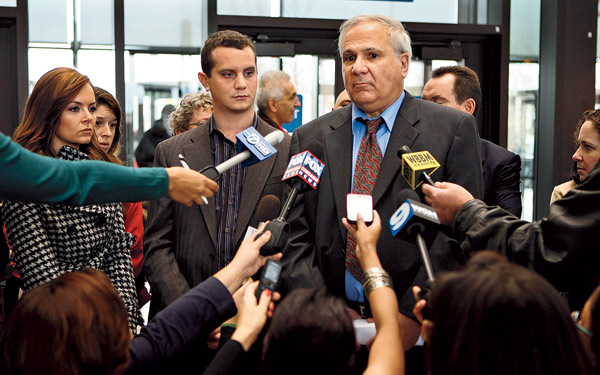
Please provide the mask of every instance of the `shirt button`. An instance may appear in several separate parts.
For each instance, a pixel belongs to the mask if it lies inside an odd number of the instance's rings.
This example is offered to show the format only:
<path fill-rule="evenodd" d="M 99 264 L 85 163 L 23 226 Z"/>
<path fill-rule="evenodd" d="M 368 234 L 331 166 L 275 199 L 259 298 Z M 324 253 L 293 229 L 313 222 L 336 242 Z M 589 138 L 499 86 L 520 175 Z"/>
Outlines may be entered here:
<path fill-rule="evenodd" d="M 225 232 L 228 233 L 229 232 L 228 228 L 225 228 Z"/>
<path fill-rule="evenodd" d="M 230 200 L 228 200 L 228 204 L 231 205 L 232 203 L 232 201 Z"/>

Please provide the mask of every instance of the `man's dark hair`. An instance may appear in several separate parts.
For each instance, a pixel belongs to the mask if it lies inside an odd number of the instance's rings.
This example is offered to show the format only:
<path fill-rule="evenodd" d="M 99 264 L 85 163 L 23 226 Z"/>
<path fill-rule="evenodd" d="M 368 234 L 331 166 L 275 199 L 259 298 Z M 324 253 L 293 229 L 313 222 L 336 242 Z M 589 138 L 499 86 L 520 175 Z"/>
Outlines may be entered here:
<path fill-rule="evenodd" d="M 256 63 L 256 53 L 254 44 L 250 38 L 236 31 L 230 30 L 223 30 L 211 34 L 205 42 L 201 52 L 201 63 L 202 71 L 209 77 L 211 77 L 212 70 L 215 65 L 212 56 L 212 51 L 218 47 L 227 47 L 242 50 L 247 47 L 251 48 L 254 54 Z"/>
<path fill-rule="evenodd" d="M 427 302 L 433 326 L 429 340 L 429 359 L 430 373 L 434 375 L 444 374 L 529 375 L 555 375 L 568 373 L 591 374 L 591 368 L 587 352 L 580 339 L 566 303 L 556 290 L 544 278 L 530 270 L 487 252 L 481 255 L 475 254 L 463 270 L 440 275 Z"/>
<path fill-rule="evenodd" d="M 439 78 L 447 74 L 452 74 L 455 78 L 454 88 L 453 90 L 458 104 L 464 103 L 467 99 L 472 98 L 475 102 L 475 108 L 473 116 L 477 118 L 481 104 L 481 96 L 482 98 L 480 83 L 476 72 L 470 68 L 463 66 L 448 66 L 446 67 L 441 67 L 432 71 L 432 78 Z"/>
<path fill-rule="evenodd" d="M 342 374 L 350 373 L 352 367 L 355 348 L 355 338 L 352 320 L 346 309 L 345 304 L 340 298 L 329 295 L 326 291 L 318 289 L 296 289 L 291 293 L 280 303 L 275 311 L 270 327 L 264 339 L 264 356 L 265 374 L 270 375 L 284 374 L 289 375 L 312 374 L 319 375 Z"/>

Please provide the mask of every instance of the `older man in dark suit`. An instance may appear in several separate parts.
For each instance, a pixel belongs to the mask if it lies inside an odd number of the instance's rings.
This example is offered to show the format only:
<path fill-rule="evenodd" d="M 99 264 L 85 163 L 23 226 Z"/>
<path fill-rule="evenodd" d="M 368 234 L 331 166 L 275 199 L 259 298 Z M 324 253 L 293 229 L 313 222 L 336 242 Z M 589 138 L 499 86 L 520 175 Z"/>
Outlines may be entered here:
<path fill-rule="evenodd" d="M 205 205 L 188 207 L 165 198 L 151 202 L 144 241 L 146 274 L 151 286 L 152 298 L 150 312 L 151 316 L 183 294 L 228 264 L 245 235 L 248 225 L 257 226 L 254 214 L 261 197 L 271 194 L 282 199 L 284 187 L 280 180 L 287 165 L 290 138 L 287 134 L 283 141 L 275 147 L 278 152 L 271 158 L 247 167 L 236 166 L 218 178 L 219 190 Z M 169 139 L 159 144 L 156 153 L 155 165 L 164 167 L 180 165 L 178 155 L 182 154 L 192 169 L 199 170 L 209 165 L 217 165 L 237 154 L 236 134 L 252 126 L 265 136 L 275 130 L 259 119 L 254 110 L 254 100 L 257 87 L 257 74 L 255 49 L 251 40 L 238 32 L 226 30 L 212 34 L 206 41 L 202 50 L 202 71 L 198 74 L 201 82 L 212 95 L 214 113 L 204 125 Z"/>
<path fill-rule="evenodd" d="M 358 16 L 347 21 L 341 26 L 339 43 L 345 86 L 354 104 L 327 114 L 297 129 L 292 136 L 291 154 L 304 150 L 310 142 L 318 141 L 325 147 L 324 161 L 326 165 L 317 191 L 306 193 L 298 201 L 291 215 L 292 236 L 284 257 L 295 264 L 297 284 L 323 283 L 334 294 L 345 297 L 355 307 L 365 307 L 366 299 L 360 282 L 362 270 L 356 267 L 353 243 L 341 221 L 346 215 L 346 194 L 353 192 L 372 194 L 374 207 L 384 220 L 388 220 L 397 208 L 396 196 L 400 190 L 410 188 L 401 173 L 401 159 L 396 155 L 399 148 L 407 144 L 413 151 L 428 150 L 442 166 L 432 175 L 436 179 L 448 179 L 465 187 L 476 196 L 483 197 L 483 185 L 475 119 L 470 115 L 414 98 L 404 90 L 404 79 L 407 75 L 411 52 L 410 38 L 401 23 L 386 16 Z M 398 299 L 405 349 L 411 348 L 419 334 L 419 328 L 412 314 L 414 302 L 409 290 L 413 284 L 422 285 L 425 281 L 425 275 L 414 243 L 394 238 L 388 228 L 384 228 L 378 243 L 378 252 L 384 269 L 390 274 Z M 447 237 L 441 234 L 436 237 L 430 251 L 436 272 L 456 262 Z M 302 277 L 307 274 L 312 276 L 310 280 Z"/>
<path fill-rule="evenodd" d="M 480 152 L 484 182 L 484 202 L 492 206 L 499 206 L 520 218 L 522 208 L 520 182 L 521 161 L 520 156 L 485 139 L 480 139 Z M 481 90 L 479 80 L 476 73 L 470 68 L 463 66 L 448 66 L 432 70 L 432 77 L 426 84 L 423 91 L 422 98 L 431 101 L 477 116 L 481 106 Z"/>

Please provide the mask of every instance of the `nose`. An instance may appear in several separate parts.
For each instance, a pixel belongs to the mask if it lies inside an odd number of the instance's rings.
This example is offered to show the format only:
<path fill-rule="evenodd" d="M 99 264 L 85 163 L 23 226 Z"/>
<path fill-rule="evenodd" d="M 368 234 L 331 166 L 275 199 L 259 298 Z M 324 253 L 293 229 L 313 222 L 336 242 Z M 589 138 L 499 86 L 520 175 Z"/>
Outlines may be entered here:
<path fill-rule="evenodd" d="M 581 147 L 580 146 L 572 156 L 572 160 L 576 162 L 581 162 L 583 159 L 580 152 Z"/>
<path fill-rule="evenodd" d="M 234 83 L 234 88 L 240 90 L 242 90 L 246 88 L 247 87 L 245 77 L 242 75 L 240 74 L 236 76 Z"/>
<path fill-rule="evenodd" d="M 104 124 L 101 129 L 100 136 L 103 137 L 110 138 L 112 135 L 112 130 L 108 124 Z"/>
<path fill-rule="evenodd" d="M 296 95 L 294 102 L 294 106 L 295 108 L 299 108 L 301 105 L 299 98 Z"/>
<path fill-rule="evenodd" d="M 362 74 L 366 72 L 366 65 L 364 62 L 362 57 L 361 56 L 357 56 L 352 68 L 352 73 L 355 74 Z"/>
<path fill-rule="evenodd" d="M 83 120 L 86 121 L 91 121 L 95 120 L 95 114 L 87 108 L 83 110 L 84 116 Z"/>

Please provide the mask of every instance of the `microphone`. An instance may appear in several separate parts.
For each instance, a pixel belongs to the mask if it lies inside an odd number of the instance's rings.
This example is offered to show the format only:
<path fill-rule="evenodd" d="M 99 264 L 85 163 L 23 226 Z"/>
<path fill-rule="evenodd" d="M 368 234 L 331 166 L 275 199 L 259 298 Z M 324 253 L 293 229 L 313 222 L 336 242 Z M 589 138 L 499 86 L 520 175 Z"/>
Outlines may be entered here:
<path fill-rule="evenodd" d="M 271 231 L 272 235 L 268 243 L 261 248 L 261 255 L 271 255 L 276 253 L 282 251 L 286 244 L 289 236 L 290 230 L 289 224 L 286 220 L 298 194 L 311 189 L 316 189 L 325 166 L 321 159 L 323 158 L 324 150 L 322 144 L 316 141 L 312 141 L 308 146 L 306 150 L 291 157 L 287 168 L 283 176 L 282 181 L 284 181 L 292 187 L 278 217 L 268 223 L 265 229 Z"/>
<path fill-rule="evenodd" d="M 244 151 L 216 166 L 208 166 L 202 169 L 200 173 L 211 179 L 216 181 L 220 175 L 230 169 L 234 166 L 241 163 L 243 167 L 265 160 L 277 153 L 277 150 L 272 146 L 279 144 L 284 138 L 284 132 L 277 130 L 264 137 L 253 127 L 250 127 L 236 135 L 239 150 L 245 149 Z"/>
<path fill-rule="evenodd" d="M 389 219 L 389 225 L 392 236 L 401 238 L 405 240 L 416 242 L 422 264 L 426 272 L 428 280 L 431 284 L 434 280 L 433 268 L 427 251 L 426 242 L 432 242 L 435 237 L 440 223 L 435 210 L 431 207 L 420 202 L 420 199 L 416 192 L 408 189 L 404 189 L 399 192 L 397 201 L 400 206 Z"/>
<path fill-rule="evenodd" d="M 272 220 L 277 217 L 279 211 L 281 206 L 281 201 L 277 196 L 269 194 L 262 197 L 257 207 L 256 213 L 255 217 L 258 223 L 263 223 Z"/>
<path fill-rule="evenodd" d="M 412 152 L 408 145 L 400 147 L 397 154 L 402 160 L 402 173 L 404 178 L 408 183 L 413 191 L 422 183 L 425 182 L 433 186 L 436 185 L 430 175 L 438 169 L 440 165 L 432 155 L 428 151 Z"/>

